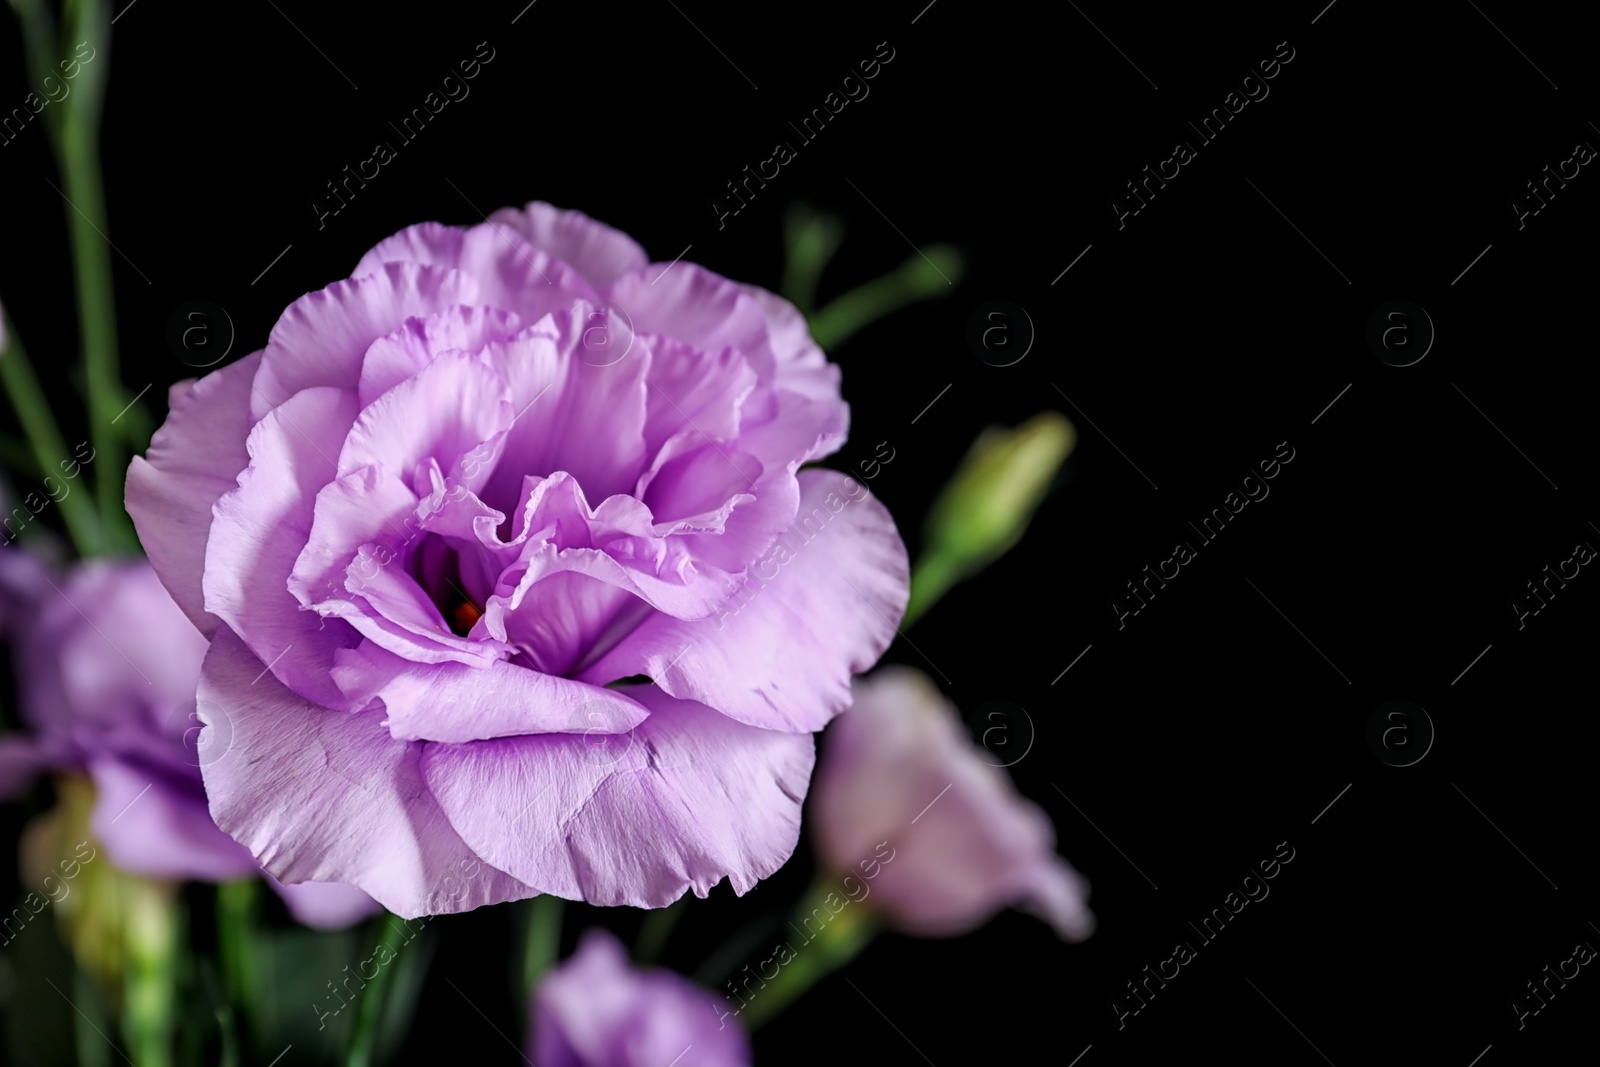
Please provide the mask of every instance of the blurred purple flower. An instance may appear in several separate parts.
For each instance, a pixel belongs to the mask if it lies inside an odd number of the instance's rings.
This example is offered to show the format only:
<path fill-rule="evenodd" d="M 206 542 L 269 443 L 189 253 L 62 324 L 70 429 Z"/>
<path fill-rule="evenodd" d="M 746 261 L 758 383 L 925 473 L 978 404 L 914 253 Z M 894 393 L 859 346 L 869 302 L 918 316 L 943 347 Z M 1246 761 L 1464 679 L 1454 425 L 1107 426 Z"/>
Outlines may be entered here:
<path fill-rule="evenodd" d="M 576 952 L 542 981 L 534 997 L 530 1042 L 531 1059 L 541 1067 L 740 1067 L 752 1063 L 748 1039 L 742 1028 L 725 1022 L 730 1013 L 720 1008 L 721 998 L 664 969 L 635 970 L 620 942 L 599 928 L 586 931 Z"/>
<path fill-rule="evenodd" d="M 219 754 L 194 747 L 199 731 L 194 695 L 207 643 L 175 605 L 147 563 L 95 561 L 55 576 L 23 550 L 6 548 L 0 563 L 0 613 L 11 633 L 25 735 L 0 738 L 0 795 L 17 791 L 36 773 L 51 770 L 88 773 L 96 789 L 90 827 L 116 866 L 128 872 L 158 878 L 221 882 L 263 873 L 251 853 L 217 828 L 209 812 L 199 764 Z M 319 928 L 341 928 L 376 912 L 376 902 L 360 891 L 340 883 L 281 886 L 269 878 L 298 920 Z"/>
<path fill-rule="evenodd" d="M 542 893 L 607 905 L 664 906 L 691 889 L 702 897 L 725 877 L 742 894 L 786 862 L 796 844 L 817 731 L 848 704 L 851 675 L 871 666 L 892 639 L 908 593 L 905 549 L 886 510 L 848 476 L 799 468 L 840 448 L 849 418 L 838 376 L 790 303 L 685 262 L 651 264 L 634 240 L 581 214 L 537 202 L 466 229 L 425 222 L 370 250 L 347 279 L 299 299 L 281 315 L 264 350 L 173 391 L 170 417 L 128 473 L 127 504 L 154 566 L 174 598 L 210 641 L 199 691 L 201 718 L 232 738 L 228 753 L 202 767 L 216 820 L 279 877 L 357 884 L 401 916 L 460 911 Z"/>
<path fill-rule="evenodd" d="M 1087 907 L 1088 883 L 1054 852 L 1054 831 L 1044 811 L 1015 792 L 1009 780 L 965 734 L 956 709 L 924 674 L 907 667 L 888 667 L 856 682 L 854 706 L 831 725 L 819 763 L 808 822 L 822 866 L 848 879 L 855 878 L 867 892 L 861 897 L 894 929 L 920 937 L 954 936 L 977 928 L 1004 907 L 1015 906 L 1039 916 L 1067 940 L 1081 940 L 1093 932 L 1094 920 Z M 889 862 L 877 850 L 886 842 L 891 851 Z"/>

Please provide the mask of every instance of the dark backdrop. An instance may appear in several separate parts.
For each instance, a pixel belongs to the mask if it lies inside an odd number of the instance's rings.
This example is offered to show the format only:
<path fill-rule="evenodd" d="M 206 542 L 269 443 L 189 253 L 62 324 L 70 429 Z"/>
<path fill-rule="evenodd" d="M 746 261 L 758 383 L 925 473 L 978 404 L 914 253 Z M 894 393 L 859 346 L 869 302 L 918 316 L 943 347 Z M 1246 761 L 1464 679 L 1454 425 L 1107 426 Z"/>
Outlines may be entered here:
<path fill-rule="evenodd" d="M 893 315 L 836 350 L 855 423 L 841 466 L 888 440 L 897 457 L 873 483 L 915 552 L 930 499 L 977 431 L 1056 407 L 1079 428 L 1078 450 L 1021 548 L 945 600 L 885 657 L 936 673 L 966 713 L 999 698 L 1015 705 L 1011 775 L 1055 820 L 1062 853 L 1091 880 L 1100 929 L 1085 945 L 1063 946 L 1037 921 L 1009 912 L 971 936 L 936 943 L 884 936 L 847 973 L 826 981 L 757 1037 L 759 1061 L 1142 1063 L 1188 1055 L 1298 1063 L 1547 1063 L 1570 1041 L 1589 1042 L 1600 982 L 1585 969 L 1520 1028 L 1510 1002 L 1583 939 L 1600 946 L 1592 857 L 1593 635 L 1600 581 L 1585 568 L 1521 626 L 1512 600 L 1584 541 L 1600 546 L 1592 446 L 1591 247 L 1600 192 L 1572 146 L 1600 142 L 1588 45 L 1572 10 L 1461 2 L 1413 10 L 1362 0 L 1265 5 L 791 4 L 714 7 L 694 0 L 607 7 L 549 0 L 402 7 L 138 0 L 114 26 L 104 150 L 126 384 L 162 412 L 164 387 L 190 373 L 164 340 L 173 310 L 197 298 L 226 308 L 244 355 L 292 299 L 341 277 L 380 238 L 421 219 L 469 225 L 494 208 L 542 198 L 620 226 L 663 262 L 680 253 L 729 276 L 777 287 L 783 207 L 803 198 L 847 219 L 847 242 L 822 284 L 825 298 L 896 266 L 917 246 L 953 240 L 968 252 L 970 273 L 945 299 Z M 40 127 L 0 149 L 1 293 L 36 358 L 63 388 L 76 348 L 64 209 Z M 512 1063 L 522 1021 L 504 976 L 508 908 L 448 918 L 412 1038 L 468 1062 Z M 882 41 L 895 57 L 824 132 L 721 228 L 711 204 Z M 483 41 L 494 53 L 469 90 L 321 226 L 311 203 Z M 691 970 L 734 922 L 784 904 L 810 874 L 804 845 L 790 866 L 744 900 L 695 905 L 667 949 L 667 962 Z M 995 298 L 1026 310 L 1007 325 L 1028 356 L 1008 368 L 985 364 L 967 342 L 969 317 Z M 1190 930 L 1275 849 L 1294 857 L 1213 944 Z M 1294 455 L 1211 543 L 1192 530 L 1260 460 Z M 1191 129 L 1261 62 L 1292 53 L 1211 142 Z M 1198 952 L 1136 1015 L 1124 985 L 1159 967 L 1182 939 Z M 1181 540 L 1196 554 L 1136 615 L 1124 584 L 1163 564 Z M 1366 738 L 1375 708 L 1397 698 L 1419 706 L 1390 738 L 1388 766 Z M 1367 341 L 1369 317 L 1392 300 L 1409 301 L 1392 337 L 1393 367 Z M 30 90 L 6 18 L 1 104 Z M 1548 167 L 1578 173 L 1538 205 L 1522 188 Z M 1148 168 L 1174 176 L 1139 205 L 1124 188 Z M 1180 139 L 1195 149 L 1187 164 L 1165 163 Z"/>

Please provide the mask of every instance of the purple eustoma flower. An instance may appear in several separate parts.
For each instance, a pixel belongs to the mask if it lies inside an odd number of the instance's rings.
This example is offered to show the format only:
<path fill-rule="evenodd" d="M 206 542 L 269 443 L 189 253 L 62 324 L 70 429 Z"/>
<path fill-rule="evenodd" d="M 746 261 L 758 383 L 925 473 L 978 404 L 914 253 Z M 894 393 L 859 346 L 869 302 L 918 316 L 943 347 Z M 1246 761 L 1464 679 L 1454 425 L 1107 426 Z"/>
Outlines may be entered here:
<path fill-rule="evenodd" d="M 0 739 L 0 792 L 13 792 L 40 771 L 87 772 L 96 788 L 89 826 L 117 867 L 144 876 L 212 882 L 230 881 L 263 873 L 250 852 L 217 828 L 208 811 L 200 766 L 211 754 L 196 746 L 195 690 L 207 644 L 175 605 L 147 563 L 96 561 L 57 575 L 20 550 L 5 548 L 4 591 L 26 735 Z M 280 885 L 268 878 L 300 921 L 319 928 L 341 928 L 376 912 L 377 904 L 361 891 L 343 884 Z"/>
<path fill-rule="evenodd" d="M 744 1067 L 752 1063 L 748 1038 L 739 1026 L 726 1024 L 719 997 L 664 969 L 634 970 L 620 942 L 601 929 L 591 929 L 585 933 L 576 952 L 541 982 L 533 1002 L 530 1047 L 532 1061 L 543 1067 Z"/>
<path fill-rule="evenodd" d="M 297 300 L 279 319 L 264 350 L 172 392 L 170 417 L 128 475 L 127 504 L 158 574 L 210 643 L 199 693 L 201 717 L 230 740 L 226 754 L 203 767 L 213 815 L 280 879 L 348 881 L 408 918 L 546 893 L 608 905 L 660 906 L 726 878 L 743 894 L 792 854 L 814 755 L 813 734 L 849 703 L 850 677 L 872 665 L 892 638 L 908 594 L 905 549 L 887 512 L 852 478 L 800 467 L 839 448 L 849 421 L 838 378 L 792 304 L 685 262 L 651 264 L 633 240 L 578 213 L 534 203 L 466 229 L 423 223 L 384 241 L 360 260 L 351 278 Z"/>
<path fill-rule="evenodd" d="M 1086 939 L 1094 928 L 1086 881 L 1054 852 L 1054 832 L 1044 811 L 1015 792 L 1006 774 L 965 733 L 955 708 L 922 672 L 891 666 L 857 682 L 854 705 L 829 728 L 812 795 L 809 825 L 822 866 L 843 877 L 849 893 L 852 879 L 867 892 L 860 897 L 893 928 L 914 936 L 941 937 L 969 932 L 1009 905 L 1028 910 L 1051 924 L 1063 939 Z"/>

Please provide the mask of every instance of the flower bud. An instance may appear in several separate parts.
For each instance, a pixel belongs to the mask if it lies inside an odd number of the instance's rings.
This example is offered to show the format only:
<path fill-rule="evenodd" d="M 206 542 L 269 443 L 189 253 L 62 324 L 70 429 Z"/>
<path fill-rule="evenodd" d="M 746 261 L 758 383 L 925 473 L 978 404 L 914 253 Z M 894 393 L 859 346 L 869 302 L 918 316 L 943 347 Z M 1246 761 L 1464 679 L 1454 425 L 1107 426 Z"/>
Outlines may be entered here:
<path fill-rule="evenodd" d="M 979 435 L 931 511 L 925 528 L 923 553 L 913 570 L 911 602 L 906 614 L 908 623 L 954 584 L 973 575 L 1000 557 L 1020 540 L 1055 475 L 1075 445 L 1076 433 L 1070 421 L 1055 411 L 1043 411 L 1016 429 L 990 428 Z"/>

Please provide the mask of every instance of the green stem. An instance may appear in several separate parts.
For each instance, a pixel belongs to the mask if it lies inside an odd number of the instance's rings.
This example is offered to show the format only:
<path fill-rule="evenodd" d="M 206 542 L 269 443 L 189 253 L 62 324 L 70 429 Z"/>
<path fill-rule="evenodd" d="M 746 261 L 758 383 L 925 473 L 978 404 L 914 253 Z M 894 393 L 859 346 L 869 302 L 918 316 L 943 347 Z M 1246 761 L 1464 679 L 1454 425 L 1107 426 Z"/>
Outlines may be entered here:
<path fill-rule="evenodd" d="M 124 991 L 123 1026 L 136 1063 L 143 1067 L 171 1067 L 175 1025 L 177 956 L 179 949 L 181 920 L 175 894 L 153 886 L 137 885 L 125 913 L 123 930 L 127 951 Z"/>
<path fill-rule="evenodd" d="M 366 980 L 351 1031 L 346 1059 L 346 1067 L 370 1067 L 386 990 L 392 977 L 393 967 L 380 965 L 372 979 Z M 406 930 L 387 911 L 376 919 L 382 930 L 379 953 L 387 949 L 387 956 L 391 961 L 405 941 Z"/>
<path fill-rule="evenodd" d="M 636 962 L 642 965 L 656 962 L 687 905 L 689 897 L 685 895 L 666 908 L 652 910 L 646 914 L 635 942 L 633 955 Z"/>
<path fill-rule="evenodd" d="M 559 897 L 543 894 L 530 901 L 525 909 L 526 921 L 522 959 L 522 1003 L 527 1003 L 546 973 L 553 967 L 559 955 L 564 901 Z"/>
<path fill-rule="evenodd" d="M 68 203 L 66 213 L 72 240 L 78 314 L 88 398 L 90 441 L 98 463 L 93 481 L 110 551 L 138 552 L 138 542 L 123 506 L 123 480 L 127 463 L 123 432 L 114 422 L 126 407 L 119 367 L 110 247 L 98 141 L 110 42 L 108 14 L 103 0 L 81 0 L 67 5 L 75 35 L 95 49 L 95 59 L 82 67 L 73 106 L 69 106 L 54 145 Z"/>
<path fill-rule="evenodd" d="M 59 472 L 58 464 L 72 460 L 38 380 L 13 328 L 8 326 L 8 345 L 0 355 L 0 383 L 25 433 L 35 464 L 48 475 Z M 93 509 L 82 496 L 69 491 L 59 502 L 64 524 L 80 554 L 91 555 L 102 547 L 102 535 Z"/>
<path fill-rule="evenodd" d="M 752 1032 L 776 1016 L 823 978 L 848 964 L 870 943 L 878 931 L 878 924 L 870 912 L 856 903 L 848 903 L 835 915 L 823 902 L 828 895 L 837 893 L 837 883 L 818 878 L 794 914 L 801 921 L 818 913 L 833 916 L 811 939 L 796 946 L 787 941 L 794 954 L 787 962 L 782 962 L 776 975 L 769 980 L 762 976 L 763 985 L 747 991 L 751 998 L 749 1004 L 738 1013 L 748 1030 Z"/>
<path fill-rule="evenodd" d="M 260 883 L 255 878 L 220 884 L 217 889 L 216 910 L 218 946 L 228 1005 L 247 1046 L 252 1047 L 254 1020 L 252 1010 L 260 1003 L 259 989 L 262 970 L 256 951 L 256 910 Z"/>
<path fill-rule="evenodd" d="M 837 250 L 843 238 L 843 225 L 837 217 L 814 212 L 805 205 L 793 205 L 788 211 L 784 226 L 785 266 L 779 292 L 808 316 L 814 309 L 815 297 L 821 274 Z"/>
<path fill-rule="evenodd" d="M 825 350 L 830 350 L 866 326 L 911 303 L 948 292 L 962 273 L 962 258 L 952 247 L 941 245 L 933 245 L 909 258 L 896 270 L 861 285 L 838 297 L 810 317 L 809 324 L 813 339 Z"/>
<path fill-rule="evenodd" d="M 110 1027 L 102 1001 L 100 991 L 91 977 L 80 968 L 74 970 L 74 1033 L 77 1061 L 83 1067 L 110 1067 L 112 1051 L 121 1052 L 106 1037 L 105 1031 Z"/>
<path fill-rule="evenodd" d="M 901 629 L 908 629 L 952 587 L 965 577 L 956 560 L 947 554 L 935 552 L 921 556 L 912 570 L 909 601 L 901 623 Z"/>

